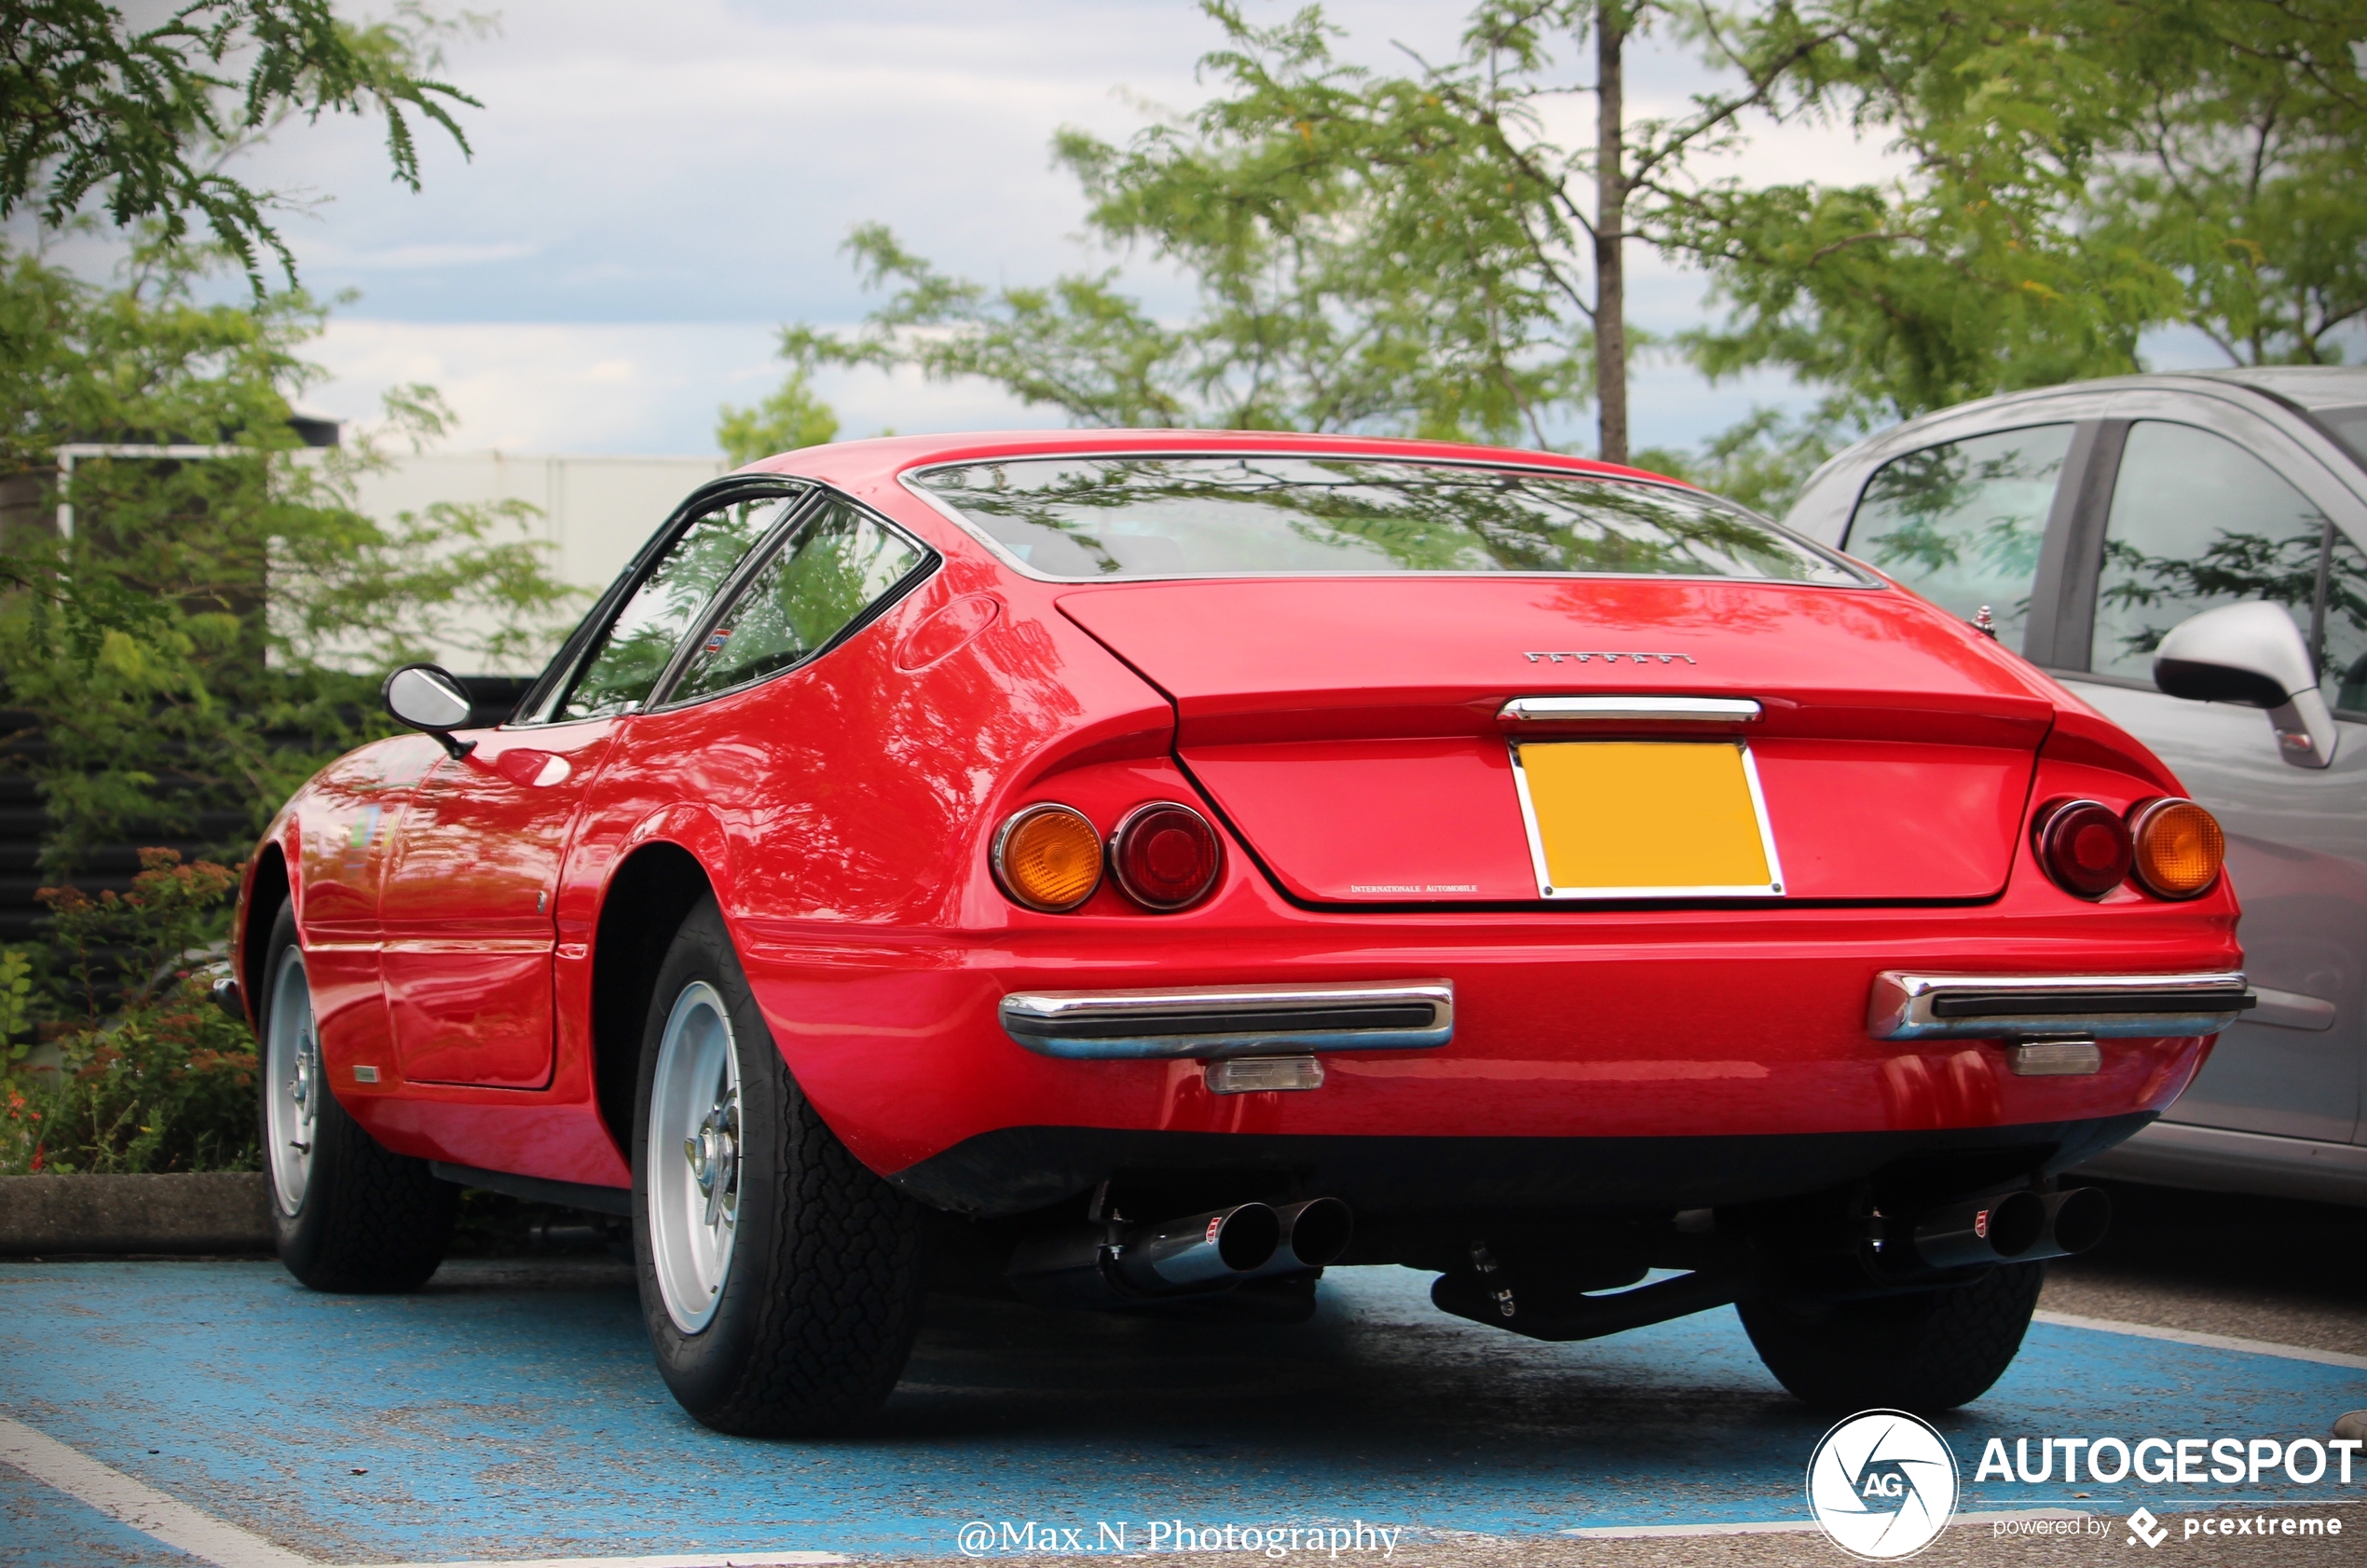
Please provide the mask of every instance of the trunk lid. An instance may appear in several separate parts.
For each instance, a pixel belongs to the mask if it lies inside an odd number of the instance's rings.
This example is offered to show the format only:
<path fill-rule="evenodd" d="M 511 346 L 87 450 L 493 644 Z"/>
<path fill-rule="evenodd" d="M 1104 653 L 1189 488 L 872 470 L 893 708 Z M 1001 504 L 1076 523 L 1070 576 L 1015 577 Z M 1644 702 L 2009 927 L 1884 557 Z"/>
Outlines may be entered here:
<path fill-rule="evenodd" d="M 1516 746 L 1591 740 L 1745 742 L 1786 897 L 1884 901 L 1984 898 L 2004 889 L 2038 750 L 2056 713 L 2042 687 L 1978 636 L 1903 593 L 1696 579 L 1425 578 L 1159 582 L 1086 587 L 1061 596 L 1060 609 L 1175 702 L 1180 758 L 1283 888 L 1302 901 L 1336 904 L 1534 902 L 1544 896 L 1534 815 L 1525 816 Z M 1761 715 L 1753 722 L 1514 722 L 1498 715 L 1516 697 L 1677 695 L 1756 700 Z M 1649 810 L 1608 798 L 1553 808 L 1585 835 L 1615 839 Z"/>

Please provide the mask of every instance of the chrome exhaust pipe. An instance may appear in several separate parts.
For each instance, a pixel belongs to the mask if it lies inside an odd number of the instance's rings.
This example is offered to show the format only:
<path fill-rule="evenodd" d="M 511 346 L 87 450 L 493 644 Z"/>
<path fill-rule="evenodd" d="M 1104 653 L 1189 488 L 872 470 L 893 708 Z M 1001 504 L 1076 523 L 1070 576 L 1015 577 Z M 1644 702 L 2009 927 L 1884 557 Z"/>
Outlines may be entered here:
<path fill-rule="evenodd" d="M 1280 1222 L 1280 1239 L 1271 1259 L 1251 1276 L 1265 1278 L 1309 1273 L 1334 1262 L 1345 1254 L 1353 1233 L 1353 1216 L 1348 1205 L 1334 1197 L 1320 1197 L 1280 1207 L 1275 1211 Z"/>
<path fill-rule="evenodd" d="M 2110 1197 L 2103 1190 L 2090 1187 L 2071 1189 L 2045 1195 L 2048 1217 L 2047 1240 L 2054 1249 L 2047 1256 L 2073 1256 L 2087 1251 L 2101 1242 L 2110 1228 L 2113 1208 Z"/>
<path fill-rule="evenodd" d="M 1033 1235 L 1019 1244 L 1006 1271 L 1006 1280 L 1022 1300 L 1054 1310 L 1110 1310 L 1165 1297 L 1223 1290 L 1266 1269 L 1276 1257 L 1284 1232 L 1279 1215 L 1266 1204 L 1250 1203 L 1177 1220 L 1142 1223 L 1114 1234 L 1112 1226 L 1083 1224 Z"/>
<path fill-rule="evenodd" d="M 1911 1243 L 1915 1255 L 1930 1269 L 1949 1269 L 2045 1260 L 2085 1252 L 2101 1241 L 2111 1222 L 2111 1202 L 2106 1193 L 2096 1188 L 2074 1188 L 2050 1193 L 2023 1191 L 1944 1207 L 1918 1217 L 1912 1223 Z"/>
<path fill-rule="evenodd" d="M 1255 1274 L 1272 1262 L 1283 1237 L 1282 1222 L 1276 1210 L 1262 1203 L 1248 1203 L 1180 1220 L 1146 1223 L 1129 1230 L 1112 1262 L 1115 1272 L 1127 1284 L 1148 1295 L 1234 1282 Z"/>
<path fill-rule="evenodd" d="M 1942 1207 L 1914 1220 L 1910 1241 L 1916 1256 L 1930 1268 L 1944 1269 L 1988 1265 L 2031 1257 L 2046 1235 L 2048 1215 L 2045 1198 L 2035 1192 L 2023 1191 Z"/>

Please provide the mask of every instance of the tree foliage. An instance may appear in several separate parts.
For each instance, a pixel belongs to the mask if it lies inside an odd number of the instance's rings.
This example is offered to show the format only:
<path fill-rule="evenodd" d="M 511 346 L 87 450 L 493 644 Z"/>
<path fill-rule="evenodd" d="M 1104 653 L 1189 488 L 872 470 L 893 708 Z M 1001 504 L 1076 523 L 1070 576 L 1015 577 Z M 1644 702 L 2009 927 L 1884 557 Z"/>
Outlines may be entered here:
<path fill-rule="evenodd" d="M 751 407 L 720 407 L 715 438 L 731 464 L 738 467 L 773 455 L 834 441 L 840 429 L 836 413 L 813 391 L 808 369 L 802 365 L 794 366 L 781 388 Z"/>
<path fill-rule="evenodd" d="M 29 208 L 46 227 L 60 228 L 94 201 L 117 230 L 149 227 L 166 243 L 182 243 L 194 215 L 239 263 L 258 293 L 263 290 L 258 252 L 269 250 L 294 281 L 294 260 L 269 220 L 276 195 L 253 189 L 225 170 L 227 155 L 291 116 L 380 116 L 394 179 L 417 190 L 420 167 L 412 115 L 438 126 L 466 153 L 469 145 L 453 109 L 477 101 L 435 77 L 437 36 L 451 25 L 408 0 L 385 20 L 356 25 L 335 16 L 330 0 L 177 0 L 154 25 L 140 25 L 104 0 L 12 0 L 0 10 L 0 219 Z"/>
<path fill-rule="evenodd" d="M 2332 357 L 2331 334 L 2367 309 L 2367 100 L 2350 46 L 2367 28 L 2359 0 L 2000 0 L 1971 10 L 1929 0 L 1818 0 L 1767 8 L 1703 36 L 1745 70 L 1791 60 L 1774 105 L 1782 115 L 1843 123 L 1905 155 L 1911 172 L 1885 185 L 1717 185 L 1676 205 L 1676 248 L 1706 266 L 1731 315 L 1690 345 L 1711 373 L 1773 364 L 1833 390 L 1859 418 L 1878 421 L 2007 389 L 2137 370 L 2140 334 L 2170 322 L 2199 327 L 2239 363 Z M 1797 51 L 1803 31 L 1820 37 L 1814 50 Z"/>
<path fill-rule="evenodd" d="M 1564 103 L 1595 94 L 1601 81 L 1567 85 L 1555 74 L 1554 44 L 1571 49 L 1609 27 L 1621 41 L 1651 23 L 1692 25 L 1683 6 L 1572 0 L 1487 0 L 1473 13 L 1456 58 L 1389 74 L 1339 58 L 1336 29 L 1312 6 L 1273 27 L 1253 25 L 1230 0 L 1206 0 L 1226 40 L 1200 62 L 1219 90 L 1193 114 L 1152 123 L 1123 147 L 1072 130 L 1055 138 L 1054 158 L 1082 184 L 1095 238 L 1175 266 L 1194 281 L 1199 307 L 1186 322 L 1167 324 L 1119 291 L 1114 270 L 992 290 L 938 270 L 877 224 L 857 228 L 848 246 L 867 283 L 889 291 L 887 303 L 851 338 L 791 329 L 786 351 L 838 362 L 915 366 L 933 377 L 981 376 L 1082 423 L 1361 430 L 1550 443 L 1555 429 L 1598 397 L 1597 304 L 1629 239 L 1654 239 L 1661 207 L 1629 203 L 1626 192 L 1685 187 L 1690 159 L 1731 145 L 1744 115 L 1771 90 L 1772 76 L 1699 98 L 1678 117 L 1622 122 L 1613 145 L 1559 146 L 1545 128 Z M 1615 153 L 1618 202 L 1601 202 L 1605 153 Z"/>
<path fill-rule="evenodd" d="M 62 872 L 91 844 L 155 834 L 245 839 L 326 756 L 377 729 L 373 673 L 440 647 L 467 648 L 490 661 L 531 652 L 573 593 L 551 579 L 520 507 L 437 506 L 382 524 L 357 510 L 355 482 L 386 458 L 382 437 L 349 450 L 305 450 L 288 423 L 289 401 L 317 375 L 297 357 L 322 313 L 301 293 L 278 293 L 239 305 L 198 303 L 189 272 L 166 256 L 131 287 L 101 289 L 21 255 L 0 264 L 0 494 L 15 503 L 0 514 L 0 705 L 34 716 L 49 752 L 39 770 L 52 823 L 48 862 Z M 62 482 L 54 452 L 68 442 L 218 445 L 222 455 L 194 460 L 85 457 Z M 442 428 L 432 393 L 414 387 L 390 399 L 389 434 L 425 437 Z M 73 508 L 70 538 L 52 526 L 61 501 Z"/>
<path fill-rule="evenodd" d="M 1969 9 L 1946 0 L 1786 0 L 1733 7 L 1709 0 L 1479 0 L 1454 57 L 1386 71 L 1348 61 L 1320 8 L 1261 27 L 1227 0 L 1208 0 L 1225 40 L 1200 63 L 1215 90 L 1197 111 L 1155 121 L 1122 146 L 1064 130 L 1052 151 L 1083 188 L 1093 239 L 1173 267 L 1194 285 L 1197 307 L 1181 321 L 1160 319 L 1121 287 L 1115 268 L 992 289 L 937 268 L 875 223 L 856 229 L 848 251 L 886 301 L 852 334 L 789 328 L 784 351 L 808 361 L 915 367 L 934 377 L 979 376 L 1080 423 L 1364 430 L 1553 444 L 1582 407 L 1603 403 L 1603 452 L 1614 455 L 1607 362 L 1640 347 L 1611 336 L 1620 247 L 1631 241 L 1707 273 L 1724 319 L 1676 345 L 1711 376 L 1779 367 L 1824 395 L 1804 419 L 1760 414 L 1696 453 L 1650 456 L 1775 507 L 1833 445 L 1873 424 L 2005 389 L 2137 369 L 2141 334 L 2169 323 L 2198 327 L 2237 361 L 2327 360 L 2367 310 L 2367 134 L 2353 45 L 2367 35 L 2360 0 L 2003 0 Z M 1905 172 L 1888 183 L 1752 184 L 1718 162 L 1768 123 L 1841 125 L 1899 155 Z M 1676 114 L 1621 119 L 1606 46 L 1650 33 L 1684 44 L 1718 70 Z M 1564 146 L 1550 131 L 1590 98 L 1600 111 L 1594 145 Z M 1593 74 L 1567 75 L 1592 48 Z"/>

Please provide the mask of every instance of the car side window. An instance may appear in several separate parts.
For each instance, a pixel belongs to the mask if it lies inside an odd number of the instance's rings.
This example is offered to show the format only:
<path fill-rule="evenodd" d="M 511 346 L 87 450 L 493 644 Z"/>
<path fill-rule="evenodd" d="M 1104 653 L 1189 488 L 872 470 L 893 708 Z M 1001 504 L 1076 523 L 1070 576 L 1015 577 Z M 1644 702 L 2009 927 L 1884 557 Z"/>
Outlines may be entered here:
<path fill-rule="evenodd" d="M 1971 620 L 1984 605 L 1991 607 L 2001 642 L 2021 647 L 2042 541 L 2073 434 L 2073 425 L 2058 423 L 1975 437 L 1911 452 L 1886 464 L 1869 479 L 1854 511 L 1842 547 L 1950 611 Z"/>
<path fill-rule="evenodd" d="M 688 665 L 670 700 L 695 699 L 741 686 L 792 667 L 822 648 L 925 559 L 922 550 L 846 503 L 830 500 L 818 508 L 749 579 L 735 603 L 713 627 Z"/>
<path fill-rule="evenodd" d="M 2337 529 L 2332 535 L 2320 663 L 2322 690 L 2330 705 L 2350 716 L 2367 716 L 2367 554 Z"/>
<path fill-rule="evenodd" d="M 624 714 L 646 702 L 681 639 L 699 620 L 714 596 L 749 550 L 804 497 L 764 496 L 732 502 L 699 517 L 679 534 L 663 559 L 650 571 L 594 644 L 554 717 L 563 721 Z"/>
<path fill-rule="evenodd" d="M 2268 464 L 2228 439 L 2197 428 L 2162 421 L 2139 421 L 2128 429 L 2108 514 L 2088 667 L 2099 674 L 2149 680 L 2155 648 L 2173 626 L 2205 609 L 2237 601 L 2264 600 L 2282 605 L 2307 636 L 2327 518 Z"/>

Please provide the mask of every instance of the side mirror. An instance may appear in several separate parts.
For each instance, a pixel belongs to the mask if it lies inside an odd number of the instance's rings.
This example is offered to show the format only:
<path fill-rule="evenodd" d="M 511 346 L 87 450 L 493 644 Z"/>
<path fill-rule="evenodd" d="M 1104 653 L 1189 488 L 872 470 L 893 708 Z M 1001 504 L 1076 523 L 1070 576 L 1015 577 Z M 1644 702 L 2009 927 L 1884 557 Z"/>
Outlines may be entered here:
<path fill-rule="evenodd" d="M 2333 760 L 2339 735 L 2319 688 L 2306 645 L 2288 614 L 2277 605 L 2256 601 L 2224 606 L 2197 614 L 2174 627 L 2158 645 L 2153 668 L 2155 682 L 2167 694 L 2191 700 L 2234 702 L 2267 710 L 2281 757 L 2292 766 L 2323 770 Z"/>
<path fill-rule="evenodd" d="M 455 676 L 434 664 L 411 664 L 391 672 L 381 689 L 386 709 L 401 723 L 434 736 L 452 757 L 466 757 L 474 748 L 474 743 L 456 741 L 450 731 L 466 724 L 472 709 L 471 699 Z"/>

